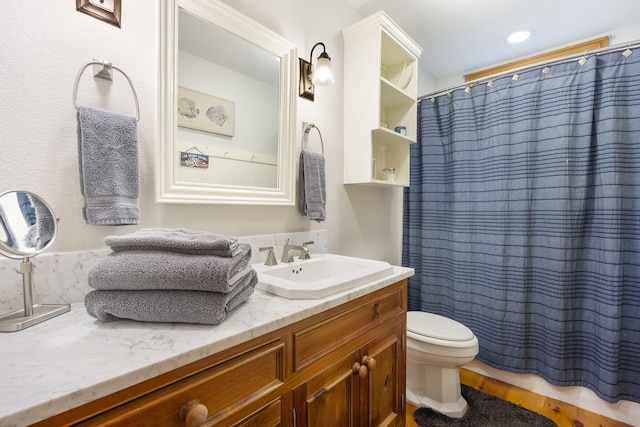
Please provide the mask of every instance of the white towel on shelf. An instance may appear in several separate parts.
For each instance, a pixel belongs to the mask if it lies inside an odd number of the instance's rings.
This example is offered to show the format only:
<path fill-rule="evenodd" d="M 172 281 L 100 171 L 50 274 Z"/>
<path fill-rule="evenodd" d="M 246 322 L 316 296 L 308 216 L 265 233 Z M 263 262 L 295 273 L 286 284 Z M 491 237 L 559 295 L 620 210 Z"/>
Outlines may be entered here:
<path fill-rule="evenodd" d="M 326 194 L 325 171 L 325 159 L 323 154 L 301 150 L 299 165 L 298 200 L 299 210 L 302 216 L 308 216 L 310 220 L 320 222 L 326 220 Z"/>
<path fill-rule="evenodd" d="M 137 130 L 136 118 L 107 111 L 80 106 L 77 113 L 78 129 L 78 147 L 81 191 L 84 198 L 83 215 L 87 224 L 94 225 L 117 225 L 138 224 L 140 215 L 138 203 L 139 189 L 139 180 Z"/>

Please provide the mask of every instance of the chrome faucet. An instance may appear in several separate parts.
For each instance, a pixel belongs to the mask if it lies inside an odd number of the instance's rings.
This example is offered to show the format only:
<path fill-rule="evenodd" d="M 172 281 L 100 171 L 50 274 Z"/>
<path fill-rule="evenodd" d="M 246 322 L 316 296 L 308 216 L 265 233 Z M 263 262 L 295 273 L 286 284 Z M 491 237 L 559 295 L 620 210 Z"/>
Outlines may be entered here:
<path fill-rule="evenodd" d="M 293 262 L 293 258 L 289 251 L 295 250 L 299 252 L 299 259 L 301 260 L 310 259 L 308 245 L 313 243 L 313 241 L 303 243 L 302 247 L 298 245 L 289 244 L 289 239 L 286 239 L 282 255 L 281 262 L 285 262 L 288 263 Z"/>
<path fill-rule="evenodd" d="M 303 248 L 307 248 L 307 251 L 304 251 L 300 252 L 299 259 L 303 260 L 307 260 L 310 259 L 310 255 L 307 246 L 312 244 L 315 242 L 313 241 L 306 241 L 308 242 L 304 242 L 302 245 Z"/>

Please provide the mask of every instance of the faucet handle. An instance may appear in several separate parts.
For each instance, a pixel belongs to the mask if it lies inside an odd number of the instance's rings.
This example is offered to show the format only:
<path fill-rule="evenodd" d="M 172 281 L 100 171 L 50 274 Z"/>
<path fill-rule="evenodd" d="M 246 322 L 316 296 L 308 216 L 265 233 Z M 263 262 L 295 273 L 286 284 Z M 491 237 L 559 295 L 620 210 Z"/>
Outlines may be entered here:
<path fill-rule="evenodd" d="M 284 242 L 282 255 L 281 259 L 281 263 L 282 262 L 288 263 L 293 262 L 293 259 L 290 253 L 289 254 L 290 248 L 290 239 L 286 238 Z"/>
<path fill-rule="evenodd" d="M 302 248 L 305 250 L 300 251 L 299 258 L 301 260 L 306 260 L 310 259 L 309 251 L 308 249 L 308 245 L 310 245 L 314 243 L 314 241 L 307 241 L 302 244 Z"/>
<path fill-rule="evenodd" d="M 274 252 L 273 247 L 262 247 L 258 249 L 260 250 L 258 251 L 268 251 L 267 258 L 265 262 L 265 265 L 269 266 L 278 265 Z"/>

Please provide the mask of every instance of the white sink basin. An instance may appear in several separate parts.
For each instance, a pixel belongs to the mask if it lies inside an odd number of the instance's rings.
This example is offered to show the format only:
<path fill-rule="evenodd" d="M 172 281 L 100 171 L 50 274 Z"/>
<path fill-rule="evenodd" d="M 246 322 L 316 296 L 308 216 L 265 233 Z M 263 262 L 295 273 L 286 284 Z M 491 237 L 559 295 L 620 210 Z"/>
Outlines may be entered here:
<path fill-rule="evenodd" d="M 369 281 L 384 277 L 392 273 L 393 266 L 385 262 L 330 254 L 312 254 L 310 260 L 298 260 L 296 257 L 293 263 L 281 263 L 276 266 L 266 266 L 258 263 L 253 266 L 258 274 L 258 283 L 255 288 L 289 299 L 317 299 L 348 289 L 361 285 Z"/>

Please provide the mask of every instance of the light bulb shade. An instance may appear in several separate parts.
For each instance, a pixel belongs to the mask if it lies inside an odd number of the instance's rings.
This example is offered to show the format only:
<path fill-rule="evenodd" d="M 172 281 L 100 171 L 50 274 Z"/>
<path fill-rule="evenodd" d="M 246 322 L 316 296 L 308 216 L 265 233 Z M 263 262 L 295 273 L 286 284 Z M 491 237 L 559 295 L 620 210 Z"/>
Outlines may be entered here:
<path fill-rule="evenodd" d="M 313 102 L 314 98 L 315 86 L 329 86 L 335 82 L 334 76 L 331 67 L 331 61 L 330 57 L 326 52 L 324 43 L 318 42 L 313 47 L 309 56 L 309 61 L 299 57 L 299 96 Z M 317 57 L 317 60 L 313 66 L 314 50 L 320 46 L 324 51 Z"/>
<path fill-rule="evenodd" d="M 334 83 L 335 81 L 331 67 L 331 62 L 329 57 L 325 54 L 320 56 L 314 68 L 315 68 L 312 74 L 312 81 L 314 85 L 324 86 L 328 86 Z"/>

